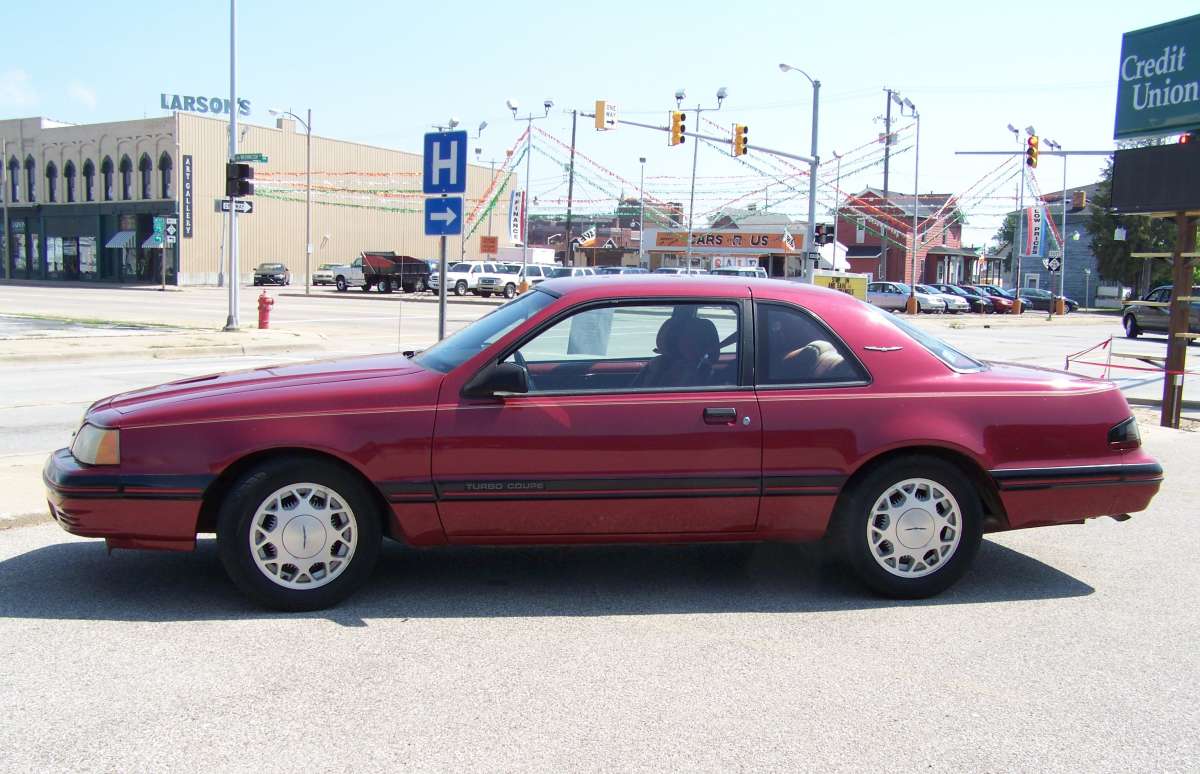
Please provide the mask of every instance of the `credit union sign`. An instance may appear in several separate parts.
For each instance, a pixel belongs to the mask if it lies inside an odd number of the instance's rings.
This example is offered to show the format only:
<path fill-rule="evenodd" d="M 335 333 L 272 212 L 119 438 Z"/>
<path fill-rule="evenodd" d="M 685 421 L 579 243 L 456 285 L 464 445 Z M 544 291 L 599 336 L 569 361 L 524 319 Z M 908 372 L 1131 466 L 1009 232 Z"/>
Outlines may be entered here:
<path fill-rule="evenodd" d="M 1121 139 L 1200 128 L 1200 15 L 1190 17 L 1124 34 L 1119 68 L 1114 139 Z"/>

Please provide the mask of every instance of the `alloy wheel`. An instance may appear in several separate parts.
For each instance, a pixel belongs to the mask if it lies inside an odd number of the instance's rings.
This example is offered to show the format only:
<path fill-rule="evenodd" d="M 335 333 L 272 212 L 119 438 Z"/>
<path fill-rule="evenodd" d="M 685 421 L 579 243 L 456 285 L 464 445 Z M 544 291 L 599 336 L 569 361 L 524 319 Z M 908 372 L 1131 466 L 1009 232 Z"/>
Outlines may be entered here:
<path fill-rule="evenodd" d="M 356 517 L 347 500 L 331 488 L 313 483 L 297 483 L 280 488 L 265 498 L 254 514 L 248 535 L 250 552 L 256 566 L 264 576 L 279 586 L 290 589 L 311 589 L 326 585 L 341 575 L 353 558 L 358 540 L 358 527 Z"/>
<path fill-rule="evenodd" d="M 904 578 L 919 578 L 935 572 L 951 558 L 959 545 L 962 531 L 962 512 L 956 499 L 946 487 L 930 479 L 910 478 L 891 485 L 876 501 L 866 525 L 866 538 L 870 554 L 881 567 L 893 575 Z"/>

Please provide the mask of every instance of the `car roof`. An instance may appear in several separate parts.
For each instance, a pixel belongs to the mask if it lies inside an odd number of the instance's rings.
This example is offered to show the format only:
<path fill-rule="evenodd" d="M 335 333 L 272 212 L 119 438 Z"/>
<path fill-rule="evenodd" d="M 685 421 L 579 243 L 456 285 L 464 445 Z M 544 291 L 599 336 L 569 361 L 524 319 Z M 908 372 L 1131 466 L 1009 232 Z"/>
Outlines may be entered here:
<path fill-rule="evenodd" d="M 849 303 L 859 303 L 854 297 L 843 292 L 796 281 L 728 275 L 668 275 L 642 274 L 618 275 L 601 279 L 595 276 L 568 277 L 548 279 L 536 287 L 572 301 L 584 301 L 610 298 L 665 297 L 677 297 L 748 298 L 752 296 L 767 299 L 778 299 L 790 296 L 800 301 L 810 297 L 815 301 L 825 302 L 843 300 Z"/>

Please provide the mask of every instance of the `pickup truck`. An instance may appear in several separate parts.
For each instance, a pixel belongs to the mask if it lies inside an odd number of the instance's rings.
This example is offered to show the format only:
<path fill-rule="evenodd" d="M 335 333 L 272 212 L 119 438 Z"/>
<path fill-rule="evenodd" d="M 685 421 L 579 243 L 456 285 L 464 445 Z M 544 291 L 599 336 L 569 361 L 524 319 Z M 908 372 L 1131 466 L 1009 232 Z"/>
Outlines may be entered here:
<path fill-rule="evenodd" d="M 375 286 L 381 293 L 390 293 L 400 288 L 407 292 L 422 292 L 428 288 L 429 266 L 422 260 L 409 256 L 398 255 L 393 252 L 365 251 L 349 265 L 337 267 L 334 278 L 334 284 L 338 291 L 344 292 L 352 285 L 360 287 L 365 293 Z"/>
<path fill-rule="evenodd" d="M 505 293 L 505 284 L 498 281 L 488 282 L 486 288 L 480 288 L 480 279 L 486 276 L 496 280 L 500 277 L 506 276 L 503 265 L 498 263 L 466 261 L 467 262 L 457 262 L 449 266 L 447 272 L 447 291 L 459 296 L 465 295 L 469 292 L 485 297 L 498 293 Z M 430 274 L 428 287 L 436 292 L 440 286 L 440 276 L 437 272 Z"/>

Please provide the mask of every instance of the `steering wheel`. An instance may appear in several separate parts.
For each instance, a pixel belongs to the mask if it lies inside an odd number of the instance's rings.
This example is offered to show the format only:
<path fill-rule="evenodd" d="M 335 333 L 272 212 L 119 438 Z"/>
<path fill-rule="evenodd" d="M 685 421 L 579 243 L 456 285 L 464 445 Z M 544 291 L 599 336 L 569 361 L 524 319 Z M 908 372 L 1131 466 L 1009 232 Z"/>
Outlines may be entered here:
<path fill-rule="evenodd" d="M 530 374 L 527 362 L 520 350 L 518 349 L 513 352 L 513 359 L 514 363 L 525 369 L 527 376 L 527 384 L 531 391 L 534 387 L 532 375 Z"/>

